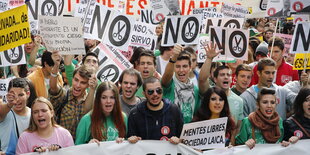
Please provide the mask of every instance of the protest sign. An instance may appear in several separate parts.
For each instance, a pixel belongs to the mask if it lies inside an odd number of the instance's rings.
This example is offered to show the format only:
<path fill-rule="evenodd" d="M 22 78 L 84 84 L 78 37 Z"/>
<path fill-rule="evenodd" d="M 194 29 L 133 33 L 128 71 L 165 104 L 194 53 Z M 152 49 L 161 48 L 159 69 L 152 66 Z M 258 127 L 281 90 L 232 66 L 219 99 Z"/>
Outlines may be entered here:
<path fill-rule="evenodd" d="M 210 26 L 214 26 L 230 28 L 241 29 L 243 24 L 244 20 L 243 18 L 212 18 L 208 18 L 202 23 L 201 32 L 203 34 L 209 34 L 209 32 Z"/>
<path fill-rule="evenodd" d="M 60 52 L 60 54 L 64 55 L 85 54 L 85 49 L 83 36 L 81 19 L 77 17 L 71 17 L 51 16 L 39 16 L 39 24 L 40 34 L 43 39 L 44 42 L 47 49 L 47 50 L 52 51 L 56 50 Z"/>
<path fill-rule="evenodd" d="M 154 1 L 150 1 L 150 6 L 153 11 L 154 11 L 155 15 L 155 16 L 159 14 L 160 15 L 166 17 L 164 16 L 171 15 L 180 15 L 180 11 L 179 2 L 178 0 L 158 0 Z"/>
<path fill-rule="evenodd" d="M 290 0 L 268 0 L 266 15 L 266 16 L 273 17 L 289 17 L 290 15 Z"/>
<path fill-rule="evenodd" d="M 217 8 L 215 7 L 207 7 L 205 8 L 194 8 L 192 11 L 192 13 L 193 15 L 198 14 L 202 14 L 205 12 L 203 11 L 212 12 L 217 12 Z"/>
<path fill-rule="evenodd" d="M 223 4 L 221 8 L 221 13 L 223 13 L 225 17 L 238 18 L 245 18 L 245 15 L 248 14 L 248 9 L 245 7 L 238 5 L 233 4 L 233 3 L 226 2 L 224 3 Z"/>
<path fill-rule="evenodd" d="M 141 9 L 140 20 L 140 21 L 146 23 L 153 24 L 155 25 L 160 23 L 160 21 L 164 20 L 165 16 L 164 15 L 159 13 L 155 14 L 153 10 L 147 9 L 143 9 L 142 11 Z"/>
<path fill-rule="evenodd" d="M 275 33 L 274 36 L 277 36 L 283 39 L 284 43 L 284 50 L 285 54 L 288 54 L 289 52 L 292 40 L 292 37 L 294 36 L 286 34 Z"/>
<path fill-rule="evenodd" d="M 27 7 L 28 6 L 25 5 L 0 13 L 0 51 L 2 51 L 19 46 L 20 45 L 31 42 L 31 38 L 28 19 Z"/>
<path fill-rule="evenodd" d="M 112 46 L 116 48 L 124 51 L 128 50 L 128 48 L 133 31 L 135 20 L 134 18 L 128 15 L 124 15 L 116 11 L 114 11 L 114 12 L 110 19 L 111 20 L 106 31 L 105 36 L 102 41 L 104 43 L 108 45 Z"/>
<path fill-rule="evenodd" d="M 220 56 L 224 56 L 227 58 L 232 58 L 244 60 L 246 61 L 248 58 L 248 50 L 249 32 L 248 30 L 227 28 L 215 27 L 211 26 L 213 27 L 210 27 L 210 41 L 217 44 L 217 50 L 222 50 L 222 52 L 218 55 Z"/>
<path fill-rule="evenodd" d="M 0 0 L 0 13 L 6 11 L 8 8 L 8 0 Z"/>
<path fill-rule="evenodd" d="M 193 9 L 196 8 L 200 8 L 213 7 L 217 7 L 221 6 L 223 1 L 227 2 L 228 0 L 179 0 L 179 2 L 182 16 L 183 15 L 189 15 L 191 14 Z M 230 1 L 232 0 L 229 0 Z"/>
<path fill-rule="evenodd" d="M 180 138 L 183 139 L 183 143 L 188 146 L 190 146 L 196 149 L 201 149 L 199 150 L 205 149 L 220 148 L 224 148 L 225 146 L 225 134 L 227 122 L 227 117 L 223 117 L 225 118 L 221 118 L 203 121 L 185 124 L 184 125 L 181 134 Z"/>
<path fill-rule="evenodd" d="M 209 18 L 223 18 L 224 16 L 224 14 L 223 13 L 208 11 L 204 11 L 203 14 L 203 19 L 204 21 Z"/>
<path fill-rule="evenodd" d="M 119 7 L 123 7 L 122 9 L 125 9 L 126 10 L 122 12 L 126 14 L 126 15 L 130 15 L 137 19 L 139 19 L 139 15 L 141 14 L 141 10 L 145 9 L 149 9 L 150 7 L 149 8 L 150 1 L 148 0 L 125 0 L 122 2 L 122 0 L 119 1 L 120 3 L 124 3 L 124 5 Z M 118 8 L 120 9 L 121 9 L 121 8 Z"/>
<path fill-rule="evenodd" d="M 74 11 L 76 6 L 80 3 L 84 3 L 84 4 L 88 2 L 90 0 L 66 0 L 65 2 L 64 0 L 63 14 L 66 15 L 72 15 L 74 14 L 73 10 Z M 113 8 L 113 9 L 118 10 L 119 6 L 119 1 L 117 0 L 95 0 L 99 3 L 97 4 L 105 5 L 106 7 Z"/>
<path fill-rule="evenodd" d="M 295 14 L 291 16 L 294 18 L 293 22 L 295 26 L 297 23 L 297 22 L 301 22 L 304 21 L 304 22 L 308 21 L 309 23 L 310 19 L 310 15 L 306 14 Z"/>
<path fill-rule="evenodd" d="M 123 56 L 121 52 L 111 46 L 105 45 L 101 43 L 92 51 L 96 53 L 97 53 L 99 61 L 99 70 L 97 73 L 96 77 L 101 81 L 108 81 L 117 82 L 118 79 L 122 71 L 126 69 L 127 68 L 131 68 L 132 66 L 132 64 L 128 61 L 126 57 Z"/>
<path fill-rule="evenodd" d="M 199 38 L 197 50 L 198 50 L 197 62 L 200 63 L 204 63 L 206 58 L 206 53 L 205 46 L 209 45 L 210 39 L 209 35 L 207 34 L 200 34 L 200 37 Z"/>
<path fill-rule="evenodd" d="M 297 70 L 310 69 L 310 61 L 309 63 L 310 58 L 310 54 L 308 53 L 299 53 L 295 54 L 295 56 L 293 66 L 293 70 Z"/>
<path fill-rule="evenodd" d="M 10 78 L 0 79 L 0 97 L 2 97 L 2 101 L 5 102 L 7 102 L 6 97 L 8 90 L 8 86 L 10 81 L 16 77 L 8 77 Z"/>
<path fill-rule="evenodd" d="M 12 9 L 23 5 L 25 4 L 25 0 L 8 0 L 8 9 Z"/>
<path fill-rule="evenodd" d="M 195 150 L 183 144 L 174 145 L 167 141 L 151 140 L 141 140 L 133 145 L 127 141 L 121 143 L 117 143 L 113 141 L 100 142 L 100 146 L 94 143 L 72 146 L 74 147 L 68 147 L 62 148 L 56 151 L 49 151 L 42 153 L 48 155 L 74 155 L 78 154 L 85 155 L 100 155 L 98 154 L 107 155 L 162 155 L 201 155 L 202 153 Z M 33 152 L 26 155 L 37 155 L 37 152 Z"/>
<path fill-rule="evenodd" d="M 174 46 L 176 43 L 188 45 L 189 44 L 196 44 L 198 43 L 199 31 L 200 25 L 201 15 L 188 15 L 186 16 L 167 16 L 165 22 L 163 36 L 161 45 L 164 46 Z"/>
<path fill-rule="evenodd" d="M 132 46 L 139 47 L 143 47 L 147 49 L 155 49 L 156 44 L 157 40 L 157 35 L 156 37 L 155 30 L 156 26 L 154 25 L 149 24 L 140 22 L 135 22 L 134 26 L 133 27 L 133 33 L 130 40 L 130 45 Z"/>
<path fill-rule="evenodd" d="M 295 28 L 294 33 L 290 50 L 290 53 L 309 53 L 310 43 L 310 22 L 298 22 Z"/>
<path fill-rule="evenodd" d="M 0 52 L 0 67 L 11 66 L 15 65 L 26 64 L 26 61 L 24 49 L 24 45 L 20 45 L 22 46 L 15 47 L 11 49 L 6 50 L 2 52 Z"/>
<path fill-rule="evenodd" d="M 309 13 L 310 11 L 310 1 L 308 0 L 290 0 L 291 4 L 290 2 L 290 8 L 291 12 L 302 12 Z"/>

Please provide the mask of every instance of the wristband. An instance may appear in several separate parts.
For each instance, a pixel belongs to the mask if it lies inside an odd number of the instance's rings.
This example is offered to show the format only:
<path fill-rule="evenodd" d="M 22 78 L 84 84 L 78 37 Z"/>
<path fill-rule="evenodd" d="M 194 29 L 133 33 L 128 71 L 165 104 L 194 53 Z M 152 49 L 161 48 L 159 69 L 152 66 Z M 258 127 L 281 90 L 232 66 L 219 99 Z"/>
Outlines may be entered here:
<path fill-rule="evenodd" d="M 50 75 L 53 77 L 57 77 L 59 75 L 57 74 L 51 73 Z"/>
<path fill-rule="evenodd" d="M 172 63 L 176 63 L 176 61 L 173 61 L 170 57 L 169 62 Z"/>

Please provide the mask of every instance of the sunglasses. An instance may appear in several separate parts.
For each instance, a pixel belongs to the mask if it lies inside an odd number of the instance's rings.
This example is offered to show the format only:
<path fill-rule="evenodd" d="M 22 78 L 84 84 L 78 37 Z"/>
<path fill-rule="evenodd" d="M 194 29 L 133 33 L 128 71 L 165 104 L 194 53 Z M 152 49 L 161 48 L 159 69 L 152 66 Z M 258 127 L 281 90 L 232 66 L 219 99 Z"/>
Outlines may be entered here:
<path fill-rule="evenodd" d="M 147 90 L 147 94 L 150 95 L 152 95 L 156 90 L 156 93 L 160 95 L 160 93 L 161 95 L 163 90 L 161 88 L 157 88 L 154 90 Z"/>

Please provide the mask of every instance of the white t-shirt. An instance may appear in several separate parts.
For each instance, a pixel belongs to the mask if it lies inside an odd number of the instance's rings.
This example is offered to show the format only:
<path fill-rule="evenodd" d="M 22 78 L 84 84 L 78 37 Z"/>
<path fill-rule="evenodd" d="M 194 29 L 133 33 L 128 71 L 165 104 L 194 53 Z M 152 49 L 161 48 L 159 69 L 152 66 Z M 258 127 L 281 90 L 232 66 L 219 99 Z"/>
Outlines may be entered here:
<path fill-rule="evenodd" d="M 165 71 L 165 69 L 167 65 L 169 62 L 170 61 L 167 61 L 161 58 L 161 56 L 159 56 L 159 60 L 161 69 L 161 75 L 163 75 Z"/>

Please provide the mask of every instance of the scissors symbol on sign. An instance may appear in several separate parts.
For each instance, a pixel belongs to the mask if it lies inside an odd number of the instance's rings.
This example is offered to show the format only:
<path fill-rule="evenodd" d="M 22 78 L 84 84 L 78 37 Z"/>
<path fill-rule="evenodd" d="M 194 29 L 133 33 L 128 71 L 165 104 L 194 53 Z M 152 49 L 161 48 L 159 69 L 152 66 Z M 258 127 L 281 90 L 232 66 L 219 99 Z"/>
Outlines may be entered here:
<path fill-rule="evenodd" d="M 13 51 L 12 51 L 10 55 L 11 58 L 16 57 L 18 57 L 18 54 Z"/>
<path fill-rule="evenodd" d="M 120 40 L 124 39 L 123 38 L 123 37 L 120 33 L 125 27 L 125 23 L 121 28 L 120 23 L 119 21 L 118 23 L 118 32 L 113 33 L 113 37 L 116 38 L 116 37 Z"/>
<path fill-rule="evenodd" d="M 191 32 L 193 28 L 194 24 L 194 22 L 191 26 L 190 23 L 188 23 L 188 32 L 185 33 L 185 36 L 188 37 L 192 37 L 194 34 Z"/>
<path fill-rule="evenodd" d="M 241 41 L 241 37 L 238 41 L 236 37 L 235 36 L 235 40 L 236 46 L 233 47 L 233 50 L 236 51 L 241 52 L 242 50 L 239 46 Z"/>

